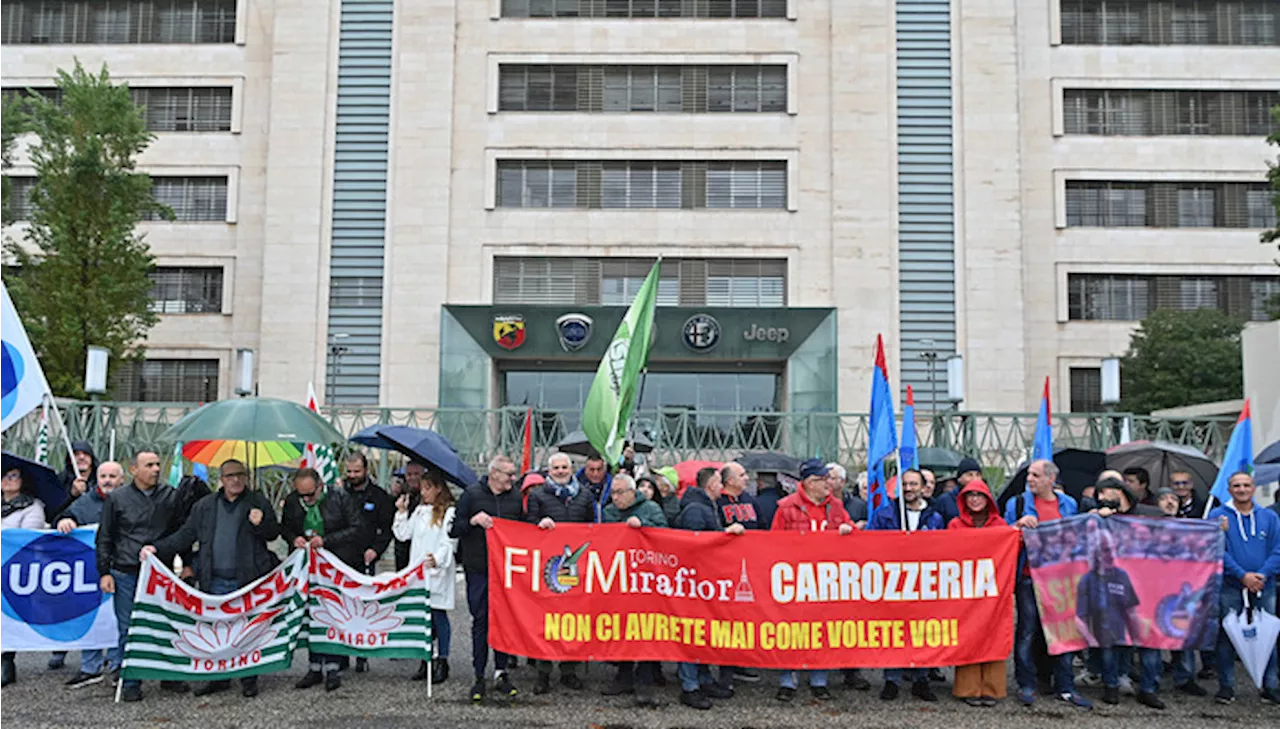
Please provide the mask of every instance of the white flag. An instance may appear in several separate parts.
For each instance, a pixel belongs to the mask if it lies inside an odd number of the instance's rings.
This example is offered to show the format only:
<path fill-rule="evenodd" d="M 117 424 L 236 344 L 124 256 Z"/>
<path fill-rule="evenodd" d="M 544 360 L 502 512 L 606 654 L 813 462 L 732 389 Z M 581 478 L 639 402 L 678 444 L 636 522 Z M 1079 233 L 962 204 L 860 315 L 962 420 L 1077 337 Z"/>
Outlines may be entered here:
<path fill-rule="evenodd" d="M 0 327 L 2 339 L 2 400 L 0 406 L 0 431 L 7 429 L 43 402 L 45 396 L 51 393 L 41 367 L 5 286 L 0 281 L 0 289 L 3 293 L 2 310 L 0 314 Z"/>
<path fill-rule="evenodd" d="M 338 476 L 337 467 L 332 448 L 327 445 L 308 443 L 305 448 L 301 463 L 302 467 L 315 469 L 319 474 L 324 485 L 330 485 L 336 482 Z M 318 403 L 315 395 L 313 383 L 308 383 L 308 394 L 306 404 L 307 408 L 319 414 Z"/>

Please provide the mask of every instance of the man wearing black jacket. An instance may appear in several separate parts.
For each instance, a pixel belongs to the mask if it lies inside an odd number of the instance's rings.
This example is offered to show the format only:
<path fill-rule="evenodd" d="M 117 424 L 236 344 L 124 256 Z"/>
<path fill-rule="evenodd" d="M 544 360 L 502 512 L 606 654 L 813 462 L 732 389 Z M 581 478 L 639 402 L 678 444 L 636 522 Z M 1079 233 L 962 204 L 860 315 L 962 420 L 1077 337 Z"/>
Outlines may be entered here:
<path fill-rule="evenodd" d="M 472 618 L 472 644 L 475 681 L 470 693 L 472 702 L 481 702 L 485 695 L 485 671 L 488 659 L 488 563 L 486 531 L 493 527 L 495 518 L 523 520 L 523 504 L 520 492 L 511 488 L 518 470 L 510 458 L 500 455 L 494 457 L 489 464 L 488 475 L 477 484 L 466 488 L 455 508 L 455 518 L 449 536 L 458 540 L 458 550 L 466 581 L 468 605 Z M 495 676 L 495 692 L 512 699 L 518 692 L 510 681 L 507 671 L 509 655 L 494 650 Z"/>
<path fill-rule="evenodd" d="M 198 542 L 199 548 L 195 555 L 195 571 L 201 591 L 216 595 L 229 594 L 255 581 L 276 567 L 280 560 L 265 546 L 279 535 L 279 526 L 269 501 L 259 493 L 247 490 L 248 472 L 243 462 L 231 459 L 220 465 L 220 489 L 197 502 L 183 526 L 169 536 L 142 548 L 143 553 L 157 553 L 162 561 L 171 562 L 174 555 L 188 550 Z M 194 695 L 203 696 L 230 689 L 230 680 L 209 681 L 195 690 Z M 257 675 L 241 679 L 242 696 L 249 698 L 259 694 Z"/>
<path fill-rule="evenodd" d="M 347 457 L 345 465 L 346 476 L 345 489 L 359 507 L 363 534 L 363 561 L 359 569 L 370 575 L 375 574 L 377 561 L 393 540 L 392 528 L 395 512 L 394 501 L 385 491 L 369 480 L 367 458 L 363 453 L 355 452 Z M 355 664 L 356 673 L 368 670 L 367 658 L 357 657 Z"/>
<path fill-rule="evenodd" d="M 361 517 L 357 503 L 343 488 L 322 488 L 320 475 L 312 468 L 301 468 L 293 476 L 294 491 L 285 499 L 280 522 L 280 534 L 293 548 L 304 549 L 311 547 L 327 549 L 348 566 L 359 569 L 363 566 Z M 328 692 L 341 687 L 341 672 L 347 665 L 347 656 L 333 656 L 310 652 L 308 673 L 295 684 L 295 688 L 306 689 L 323 682 Z"/>
<path fill-rule="evenodd" d="M 102 593 L 113 594 L 119 630 L 119 651 L 123 655 L 131 619 L 140 568 L 141 548 L 171 533 L 178 527 L 177 491 L 166 486 L 159 486 L 160 460 L 157 452 L 144 450 L 136 454 L 130 467 L 133 482 L 112 492 L 105 501 L 96 537 L 96 558 Z M 123 701 L 133 702 L 142 700 L 141 681 L 137 679 L 125 679 L 121 688 Z M 187 684 L 176 681 L 161 681 L 161 688 L 176 693 L 186 693 Z"/>

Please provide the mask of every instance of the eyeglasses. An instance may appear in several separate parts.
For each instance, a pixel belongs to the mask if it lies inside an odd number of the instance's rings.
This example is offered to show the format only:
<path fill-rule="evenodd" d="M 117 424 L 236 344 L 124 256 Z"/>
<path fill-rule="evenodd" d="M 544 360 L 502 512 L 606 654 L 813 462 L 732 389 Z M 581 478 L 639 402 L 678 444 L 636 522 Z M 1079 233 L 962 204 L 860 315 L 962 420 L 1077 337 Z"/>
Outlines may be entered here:
<path fill-rule="evenodd" d="M 3 473 L 3 480 L 20 480 L 22 476 L 20 472 L 16 472 Z"/>
<path fill-rule="evenodd" d="M 505 470 L 500 470 L 496 473 L 501 473 L 509 478 L 513 478 L 517 475 L 517 471 L 513 470 L 509 471 Z"/>
<path fill-rule="evenodd" d="M 244 478 L 247 476 L 247 472 L 236 472 L 232 473 L 225 473 L 221 475 L 221 479 L 235 479 Z"/>

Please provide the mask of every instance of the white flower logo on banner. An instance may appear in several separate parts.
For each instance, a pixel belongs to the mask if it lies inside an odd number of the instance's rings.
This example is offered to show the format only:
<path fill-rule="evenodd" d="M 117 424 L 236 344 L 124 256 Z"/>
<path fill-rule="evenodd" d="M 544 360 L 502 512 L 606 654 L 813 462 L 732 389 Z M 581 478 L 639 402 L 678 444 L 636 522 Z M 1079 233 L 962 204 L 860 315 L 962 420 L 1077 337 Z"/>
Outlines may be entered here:
<path fill-rule="evenodd" d="M 180 636 L 173 643 L 173 647 L 186 656 L 196 659 L 228 659 L 251 653 L 267 644 L 275 634 L 271 621 L 281 611 L 275 610 L 259 615 L 252 619 L 240 618 L 232 621 L 200 622 L 193 626 L 179 630 Z"/>
<path fill-rule="evenodd" d="M 395 615 L 395 605 L 384 605 L 371 601 L 366 602 L 345 594 L 339 600 L 326 595 L 327 600 L 311 613 L 311 618 L 319 623 L 351 633 L 387 633 L 403 625 L 403 619 Z"/>

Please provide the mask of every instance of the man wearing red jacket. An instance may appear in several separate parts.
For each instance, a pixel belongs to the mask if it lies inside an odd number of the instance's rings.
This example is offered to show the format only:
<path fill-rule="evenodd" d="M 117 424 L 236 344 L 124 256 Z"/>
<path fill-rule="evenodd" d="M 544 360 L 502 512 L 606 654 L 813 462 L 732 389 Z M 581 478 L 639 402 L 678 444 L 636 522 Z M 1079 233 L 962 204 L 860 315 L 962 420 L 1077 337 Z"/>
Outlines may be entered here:
<path fill-rule="evenodd" d="M 813 532 L 831 531 L 846 535 L 854 531 L 852 520 L 840 501 L 833 496 L 828 467 L 819 459 L 811 459 L 802 463 L 800 488 L 794 493 L 780 500 L 772 524 L 772 531 L 789 530 L 808 533 Z M 832 696 L 827 686 L 828 671 L 822 670 L 812 670 L 809 677 L 810 690 L 813 697 L 819 700 L 831 700 Z M 785 703 L 793 700 L 797 684 L 796 671 L 782 671 L 779 686 L 776 699 Z"/>

